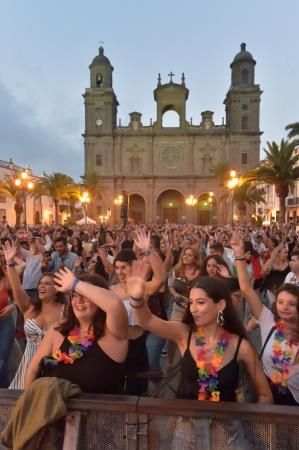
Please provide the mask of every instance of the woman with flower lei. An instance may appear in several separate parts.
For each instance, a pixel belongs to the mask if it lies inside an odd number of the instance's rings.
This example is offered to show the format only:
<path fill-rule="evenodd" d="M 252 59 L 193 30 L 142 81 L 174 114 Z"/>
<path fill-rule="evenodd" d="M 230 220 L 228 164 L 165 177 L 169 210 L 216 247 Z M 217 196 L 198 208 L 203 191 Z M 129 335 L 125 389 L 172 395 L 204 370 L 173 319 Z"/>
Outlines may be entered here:
<path fill-rule="evenodd" d="M 104 278 L 98 275 L 85 273 L 77 277 L 65 267 L 55 274 L 56 289 L 60 292 L 71 292 L 71 300 L 65 321 L 48 332 L 39 347 L 30 364 L 25 381 L 25 388 L 28 388 L 37 376 L 42 376 L 62 378 L 80 386 L 82 392 L 96 393 L 119 394 L 123 393 L 125 377 L 125 363 L 128 347 L 128 319 L 126 311 L 121 301 L 110 291 Z"/>
<path fill-rule="evenodd" d="M 262 344 L 261 358 L 264 371 L 268 379 L 274 399 L 274 403 L 285 405 L 299 405 L 299 287 L 292 284 L 283 284 L 276 293 L 276 298 L 271 310 L 264 306 L 256 293 L 252 288 L 246 270 L 246 262 L 244 256 L 244 243 L 237 233 L 232 237 L 231 246 L 234 251 L 240 287 L 243 294 L 250 307 L 251 311 L 261 328 Z"/>
<path fill-rule="evenodd" d="M 130 302 L 137 320 L 142 327 L 160 336 L 173 341 L 177 343 L 182 359 L 182 373 L 179 391 L 179 398 L 185 398 L 212 401 L 236 401 L 235 391 L 238 383 L 238 360 L 243 362 L 256 389 L 258 401 L 270 403 L 272 399 L 271 393 L 265 377 L 260 367 L 254 350 L 246 338 L 246 332 L 235 311 L 228 291 L 221 281 L 208 277 L 198 280 L 190 291 L 189 302 L 184 322 L 172 321 L 165 321 L 153 315 L 147 306 L 144 298 L 146 266 L 145 269 L 141 260 L 133 263 L 134 275 L 127 278 L 127 291 L 131 298 Z"/>

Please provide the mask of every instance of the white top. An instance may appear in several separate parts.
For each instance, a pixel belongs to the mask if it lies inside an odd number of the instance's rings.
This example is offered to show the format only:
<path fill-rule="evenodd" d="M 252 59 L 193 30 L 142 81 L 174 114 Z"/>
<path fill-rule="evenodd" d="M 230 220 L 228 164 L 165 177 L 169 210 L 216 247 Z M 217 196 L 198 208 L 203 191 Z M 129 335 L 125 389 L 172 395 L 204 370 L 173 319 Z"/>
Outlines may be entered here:
<path fill-rule="evenodd" d="M 36 289 L 38 285 L 40 279 L 42 275 L 41 265 L 43 258 L 43 254 L 41 253 L 36 254 L 32 254 L 28 251 L 22 248 L 21 253 L 24 258 L 26 262 L 25 271 L 24 269 L 22 287 L 25 289 Z"/>
<path fill-rule="evenodd" d="M 137 326 L 138 324 L 133 314 L 132 308 L 130 304 L 130 298 L 123 300 L 123 303 L 126 309 L 128 316 L 129 326 Z"/>
<path fill-rule="evenodd" d="M 275 321 L 273 313 L 267 308 L 264 305 L 261 314 L 258 321 L 261 329 L 262 347 L 272 327 L 275 325 Z M 272 366 L 273 364 L 271 359 L 272 353 L 272 349 L 274 338 L 275 330 L 269 340 L 264 351 L 262 356 L 262 360 L 264 371 L 268 378 L 270 378 L 273 371 Z M 299 403 L 299 364 L 296 364 L 293 368 L 291 375 L 288 380 L 288 387 L 294 398 L 297 403 Z M 296 356 L 299 350 L 299 345 L 292 345 L 293 353 L 291 359 L 293 365 Z M 284 339 L 281 344 L 282 344 L 282 350 L 284 350 L 288 341 Z"/>
<path fill-rule="evenodd" d="M 286 277 L 284 281 L 284 283 L 289 283 L 299 285 L 299 278 L 296 277 L 295 273 L 291 272 L 289 272 Z"/>

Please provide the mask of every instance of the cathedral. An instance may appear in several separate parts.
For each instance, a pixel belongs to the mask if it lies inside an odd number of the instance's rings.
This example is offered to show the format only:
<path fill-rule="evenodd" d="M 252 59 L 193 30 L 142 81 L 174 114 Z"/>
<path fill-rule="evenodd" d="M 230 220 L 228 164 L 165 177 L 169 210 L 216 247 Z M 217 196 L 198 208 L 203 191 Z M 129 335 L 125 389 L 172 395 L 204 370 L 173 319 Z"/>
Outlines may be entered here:
<path fill-rule="evenodd" d="M 241 48 L 231 63 L 231 83 L 224 99 L 225 111 L 225 118 L 221 124 L 214 123 L 213 111 L 202 111 L 200 123 L 194 123 L 186 119 L 186 103 L 190 94 L 183 73 L 179 84 L 174 82 L 172 72 L 168 83 L 163 84 L 159 73 L 157 85 L 153 93 L 156 104 L 156 119 L 148 124 L 143 124 L 141 112 L 134 111 L 129 114 L 130 119 L 127 125 L 121 125 L 117 117 L 118 100 L 113 84 L 113 68 L 102 47 L 90 65 L 90 85 L 84 92 L 85 114 L 84 146 L 85 150 L 85 173 L 95 172 L 101 177 L 102 195 L 92 200 L 90 214 L 99 222 L 99 217 L 112 223 L 120 223 L 123 218 L 135 223 L 192 223 L 203 224 L 221 222 L 220 211 L 227 209 L 226 202 L 221 200 L 219 182 L 213 174 L 213 167 L 222 162 L 229 162 L 231 168 L 241 174 L 259 163 L 260 133 L 260 98 L 262 92 L 259 85 L 255 83 L 255 61 L 250 52 L 246 51 L 246 44 L 242 43 Z M 169 111 L 175 111 L 180 119 L 177 127 L 165 126 L 162 116 Z"/>

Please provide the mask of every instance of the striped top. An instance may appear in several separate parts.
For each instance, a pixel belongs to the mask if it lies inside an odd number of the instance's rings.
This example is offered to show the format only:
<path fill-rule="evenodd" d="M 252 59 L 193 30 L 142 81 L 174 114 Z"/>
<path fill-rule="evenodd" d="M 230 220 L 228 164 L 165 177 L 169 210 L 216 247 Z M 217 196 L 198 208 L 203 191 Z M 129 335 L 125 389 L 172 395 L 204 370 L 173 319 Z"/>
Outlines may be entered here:
<path fill-rule="evenodd" d="M 40 343 L 46 332 L 46 330 L 42 330 L 34 319 L 26 319 L 24 323 L 24 330 L 26 337 L 27 342 L 25 350 L 21 361 L 18 369 L 12 382 L 9 387 L 9 389 L 24 389 L 24 383 L 28 366 Z"/>

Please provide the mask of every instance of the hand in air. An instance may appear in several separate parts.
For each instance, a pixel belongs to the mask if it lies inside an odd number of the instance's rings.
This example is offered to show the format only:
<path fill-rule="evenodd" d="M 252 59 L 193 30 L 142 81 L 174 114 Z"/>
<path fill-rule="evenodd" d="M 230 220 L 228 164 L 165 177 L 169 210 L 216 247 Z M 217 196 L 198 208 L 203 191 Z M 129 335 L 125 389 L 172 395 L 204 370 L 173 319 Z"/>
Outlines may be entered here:
<path fill-rule="evenodd" d="M 238 232 L 234 232 L 231 238 L 230 243 L 232 249 L 233 249 L 235 256 L 239 256 L 244 255 L 244 243 Z"/>
<path fill-rule="evenodd" d="M 231 278 L 231 276 L 226 266 L 221 264 L 218 264 L 217 266 L 218 270 L 218 274 L 224 278 Z"/>
<path fill-rule="evenodd" d="M 127 289 L 127 292 L 130 297 L 136 298 L 140 298 L 144 296 L 145 290 L 145 282 L 148 271 L 149 264 L 144 261 L 140 260 L 138 261 L 133 261 L 131 268 L 131 273 L 129 277 L 127 277 L 127 281 L 126 285 Z"/>
<path fill-rule="evenodd" d="M 136 231 L 136 236 L 134 240 L 135 245 L 141 250 L 144 251 L 149 250 L 150 246 L 150 233 L 146 233 L 144 229 L 140 229 Z"/>
<path fill-rule="evenodd" d="M 9 240 L 6 240 L 4 244 L 2 247 L 4 253 L 5 259 L 7 263 L 12 263 L 16 255 L 17 251 L 17 244 L 18 243 L 14 242 L 11 244 Z"/>
<path fill-rule="evenodd" d="M 71 291 L 73 283 L 76 277 L 75 276 L 68 268 L 64 267 L 64 268 L 55 273 L 54 279 L 55 285 L 56 290 L 60 292 L 66 292 Z"/>

